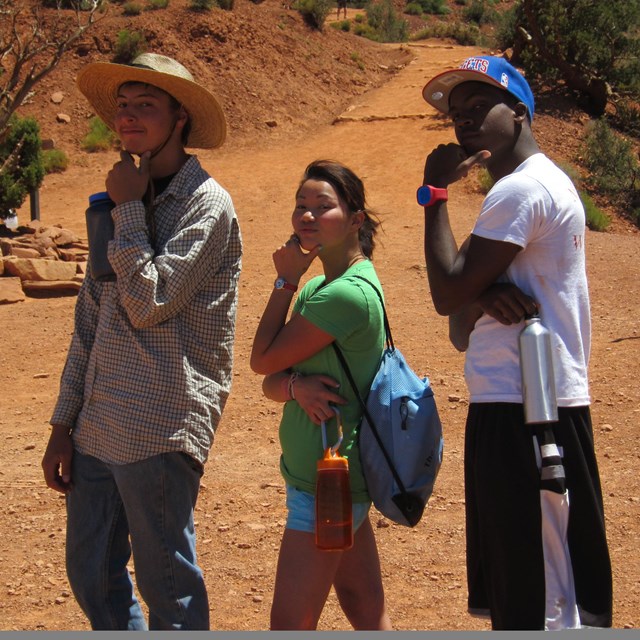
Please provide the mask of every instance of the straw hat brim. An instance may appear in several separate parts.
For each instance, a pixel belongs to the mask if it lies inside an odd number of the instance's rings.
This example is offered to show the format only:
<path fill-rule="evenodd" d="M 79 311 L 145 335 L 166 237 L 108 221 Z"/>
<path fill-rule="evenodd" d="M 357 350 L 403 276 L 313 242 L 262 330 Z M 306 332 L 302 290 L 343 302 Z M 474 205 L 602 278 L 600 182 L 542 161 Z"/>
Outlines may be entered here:
<path fill-rule="evenodd" d="M 190 117 L 191 129 L 186 146 L 196 148 L 215 148 L 222 145 L 226 137 L 226 121 L 222 107 L 215 96 L 205 88 L 192 81 L 175 75 L 138 67 L 120 64 L 99 62 L 89 64 L 80 71 L 77 77 L 77 86 L 90 103 L 97 114 L 113 130 L 117 106 L 117 91 L 124 82 L 137 82 L 149 84 L 159 88 L 168 93 L 184 106 Z"/>

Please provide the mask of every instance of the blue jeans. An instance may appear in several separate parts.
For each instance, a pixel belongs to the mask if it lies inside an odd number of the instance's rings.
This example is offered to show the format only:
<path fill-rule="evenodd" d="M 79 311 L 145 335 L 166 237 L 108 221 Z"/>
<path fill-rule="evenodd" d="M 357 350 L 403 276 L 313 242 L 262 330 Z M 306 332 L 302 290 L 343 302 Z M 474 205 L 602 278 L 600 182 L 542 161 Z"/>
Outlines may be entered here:
<path fill-rule="evenodd" d="M 194 521 L 193 516 L 203 467 L 188 455 L 178 452 L 157 455 L 135 463 L 123 465 L 109 465 L 91 456 L 83 455 L 75 451 L 72 462 L 73 489 L 67 496 L 67 529 L 66 560 L 68 577 L 76 599 L 95 630 L 147 630 L 144 616 L 135 595 L 127 564 L 133 552 L 137 588 L 149 609 L 149 628 L 153 630 L 209 630 L 209 603 L 202 572 L 196 562 Z"/>

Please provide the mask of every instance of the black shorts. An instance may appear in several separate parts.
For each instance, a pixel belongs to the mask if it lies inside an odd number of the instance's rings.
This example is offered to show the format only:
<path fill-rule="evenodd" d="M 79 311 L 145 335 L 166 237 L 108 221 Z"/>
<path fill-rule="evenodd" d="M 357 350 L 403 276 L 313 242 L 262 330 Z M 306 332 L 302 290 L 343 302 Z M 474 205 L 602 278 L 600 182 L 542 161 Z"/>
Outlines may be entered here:
<path fill-rule="evenodd" d="M 470 405 L 465 434 L 465 475 L 468 603 L 470 614 L 491 614 L 493 630 L 543 630 L 545 622 L 545 599 L 544 566 L 541 530 L 540 477 L 536 461 L 532 427 L 525 424 L 522 405 L 507 403 L 475 403 Z M 603 505 L 598 470 L 594 452 L 590 412 L 588 407 L 559 408 L 559 422 L 553 426 L 556 442 L 562 453 L 570 502 L 568 537 L 577 600 L 583 624 L 610 628 L 612 616 L 612 576 L 605 531 Z"/>

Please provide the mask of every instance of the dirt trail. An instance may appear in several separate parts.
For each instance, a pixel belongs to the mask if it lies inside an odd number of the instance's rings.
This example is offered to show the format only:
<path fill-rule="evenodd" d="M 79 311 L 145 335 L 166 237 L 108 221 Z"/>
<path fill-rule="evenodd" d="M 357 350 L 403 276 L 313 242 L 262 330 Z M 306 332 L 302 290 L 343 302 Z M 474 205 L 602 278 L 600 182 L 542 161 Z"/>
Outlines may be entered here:
<path fill-rule="evenodd" d="M 270 253 L 287 237 L 294 190 L 306 163 L 321 156 L 344 161 L 365 179 L 371 205 L 380 212 L 384 229 L 374 260 L 385 289 L 395 340 L 416 370 L 432 377 L 445 429 L 445 457 L 438 485 L 422 523 L 412 530 L 395 526 L 374 515 L 390 615 L 397 630 L 487 630 L 487 623 L 467 616 L 464 555 L 464 508 L 462 478 L 463 428 L 467 397 L 462 372 L 463 358 L 448 344 L 445 320 L 435 314 L 429 300 L 422 250 L 422 213 L 415 203 L 415 188 L 420 184 L 425 154 L 438 143 L 452 141 L 451 127 L 422 101 L 420 92 L 426 78 L 465 59 L 474 49 L 433 43 L 411 46 L 417 58 L 383 87 L 360 97 L 331 125 L 319 127 L 314 134 L 284 142 L 200 153 L 204 166 L 232 193 L 246 242 L 241 283 L 233 390 L 207 467 L 197 515 L 200 558 L 212 596 L 212 627 L 221 630 L 262 630 L 267 628 L 277 550 L 284 523 L 284 497 L 278 469 L 278 406 L 262 399 L 259 378 L 249 370 L 247 361 L 253 334 L 274 279 Z M 43 486 L 39 464 L 48 435 L 48 423 L 72 329 L 74 297 L 45 298 L 32 298 L 18 305 L 0 307 L 4 346 L 0 354 L 0 534 L 0 628 L 7 630 L 83 630 L 89 627 L 69 591 L 64 570 L 64 502 Z M 640 627 L 640 556 L 637 551 L 640 503 L 640 457 L 635 430 L 640 410 L 638 384 L 640 335 L 638 317 L 640 234 L 587 234 L 594 335 L 591 370 L 595 437 L 602 473 L 615 580 L 614 626 Z M 61 176 L 48 177 L 41 194 L 42 222 L 63 224 L 84 235 L 83 213 L 89 192 L 102 190 L 105 176 L 115 157 L 89 156 Z M 450 209 L 459 239 L 468 233 L 482 198 L 471 179 L 452 188 Z M 349 629 L 332 594 L 321 620 L 320 629 Z"/>

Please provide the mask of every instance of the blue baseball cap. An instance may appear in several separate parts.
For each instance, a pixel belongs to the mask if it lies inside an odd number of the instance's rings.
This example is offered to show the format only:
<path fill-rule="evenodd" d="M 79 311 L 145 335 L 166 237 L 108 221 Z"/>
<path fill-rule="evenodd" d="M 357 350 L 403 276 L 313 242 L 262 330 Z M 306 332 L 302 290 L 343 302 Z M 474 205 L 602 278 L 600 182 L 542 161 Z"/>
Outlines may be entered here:
<path fill-rule="evenodd" d="M 449 113 L 449 97 L 452 90 L 461 83 L 470 81 L 483 82 L 502 89 L 513 95 L 516 99 L 526 105 L 529 118 L 533 120 L 534 110 L 534 96 L 525 78 L 519 71 L 503 58 L 491 56 L 475 56 L 467 59 L 456 69 L 446 71 L 436 76 L 427 83 L 423 89 L 422 94 L 425 100 L 438 110 L 445 114 Z"/>

